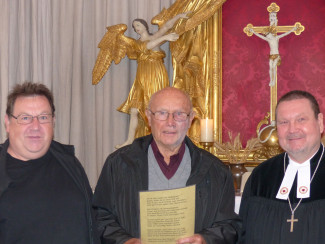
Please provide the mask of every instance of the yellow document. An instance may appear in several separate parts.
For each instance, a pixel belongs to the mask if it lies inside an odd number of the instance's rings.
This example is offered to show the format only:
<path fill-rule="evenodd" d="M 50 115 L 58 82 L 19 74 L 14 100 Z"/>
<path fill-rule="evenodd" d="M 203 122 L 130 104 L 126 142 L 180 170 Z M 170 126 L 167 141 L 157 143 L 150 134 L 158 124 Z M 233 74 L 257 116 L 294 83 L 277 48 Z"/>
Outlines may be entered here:
<path fill-rule="evenodd" d="M 140 192 L 140 218 L 141 238 L 141 242 L 145 244 L 174 244 L 179 238 L 192 236 L 194 234 L 195 216 L 195 185 L 187 187 L 169 190 L 157 191 L 148 191 Z"/>

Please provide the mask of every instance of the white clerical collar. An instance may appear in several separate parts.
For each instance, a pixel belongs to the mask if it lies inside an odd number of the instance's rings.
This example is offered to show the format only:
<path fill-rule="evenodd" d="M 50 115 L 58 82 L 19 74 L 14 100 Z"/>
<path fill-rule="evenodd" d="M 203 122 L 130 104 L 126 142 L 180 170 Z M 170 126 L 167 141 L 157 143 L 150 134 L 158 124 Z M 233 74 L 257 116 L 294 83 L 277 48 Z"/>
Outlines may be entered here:
<path fill-rule="evenodd" d="M 287 168 L 282 182 L 277 194 L 276 198 L 286 200 L 288 197 L 292 187 L 295 177 L 298 171 L 297 182 L 297 198 L 309 198 L 310 196 L 310 184 L 311 180 L 310 173 L 310 162 L 311 158 L 313 158 L 317 152 L 317 150 L 314 155 L 309 158 L 309 159 L 302 163 L 298 163 L 293 160 L 289 157 L 289 163 Z"/>

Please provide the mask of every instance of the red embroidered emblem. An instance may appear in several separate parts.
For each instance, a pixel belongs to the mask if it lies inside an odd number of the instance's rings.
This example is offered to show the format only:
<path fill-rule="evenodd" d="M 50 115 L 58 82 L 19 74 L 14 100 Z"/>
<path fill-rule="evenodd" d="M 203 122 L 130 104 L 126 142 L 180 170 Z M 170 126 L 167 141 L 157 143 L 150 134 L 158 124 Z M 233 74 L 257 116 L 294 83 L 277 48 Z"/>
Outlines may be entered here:
<path fill-rule="evenodd" d="M 286 187 L 284 187 L 280 189 L 280 193 L 283 194 L 283 195 L 288 193 L 288 188 Z"/>
<path fill-rule="evenodd" d="M 299 192 L 302 194 L 306 194 L 308 192 L 308 188 L 306 186 L 302 186 L 299 188 Z"/>

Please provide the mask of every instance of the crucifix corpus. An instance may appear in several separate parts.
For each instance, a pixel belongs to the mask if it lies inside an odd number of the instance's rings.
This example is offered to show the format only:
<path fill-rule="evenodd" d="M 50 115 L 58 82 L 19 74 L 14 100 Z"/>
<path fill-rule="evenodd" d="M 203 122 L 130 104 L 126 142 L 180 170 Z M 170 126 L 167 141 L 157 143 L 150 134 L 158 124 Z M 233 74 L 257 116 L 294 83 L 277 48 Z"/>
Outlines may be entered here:
<path fill-rule="evenodd" d="M 304 31 L 305 27 L 301 25 L 301 23 L 297 21 L 294 25 L 282 26 L 278 26 L 277 14 L 281 8 L 275 3 L 273 3 L 266 8 L 269 13 L 270 26 L 253 26 L 252 24 L 248 24 L 243 30 L 250 38 L 253 34 L 262 39 L 268 42 L 270 49 L 269 61 L 270 91 L 271 95 L 270 96 L 271 100 L 270 105 L 270 120 L 273 121 L 276 119 L 274 114 L 277 101 L 277 68 L 281 63 L 281 58 L 279 52 L 279 39 L 283 37 L 288 35 L 293 32 L 297 35 L 299 35 Z M 277 35 L 277 33 L 282 33 L 284 34 Z"/>

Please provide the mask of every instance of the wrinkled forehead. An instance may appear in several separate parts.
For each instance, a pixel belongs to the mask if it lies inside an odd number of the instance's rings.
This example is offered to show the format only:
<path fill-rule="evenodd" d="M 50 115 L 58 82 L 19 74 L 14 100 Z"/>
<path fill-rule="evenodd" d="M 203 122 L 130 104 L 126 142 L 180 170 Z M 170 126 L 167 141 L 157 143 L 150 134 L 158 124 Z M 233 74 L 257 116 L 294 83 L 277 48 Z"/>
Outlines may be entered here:
<path fill-rule="evenodd" d="M 276 108 L 276 118 L 282 116 L 288 116 L 292 114 L 298 114 L 296 113 L 303 114 L 301 113 L 308 114 L 314 114 L 314 113 L 311 102 L 308 99 L 304 98 L 300 98 L 298 99 L 286 100 L 279 103 Z"/>
<path fill-rule="evenodd" d="M 188 97 L 182 93 L 180 92 L 171 91 L 167 91 L 158 94 L 154 97 L 151 103 L 151 109 L 163 109 L 173 111 L 184 111 L 189 112 L 191 108 L 191 103 Z"/>
<path fill-rule="evenodd" d="M 48 107 L 50 110 L 51 108 L 50 104 L 47 98 L 43 95 L 32 94 L 34 95 L 19 96 L 16 98 L 12 108 L 13 110 L 14 111 L 18 109 L 22 109 L 38 105 L 36 106 Z"/>

